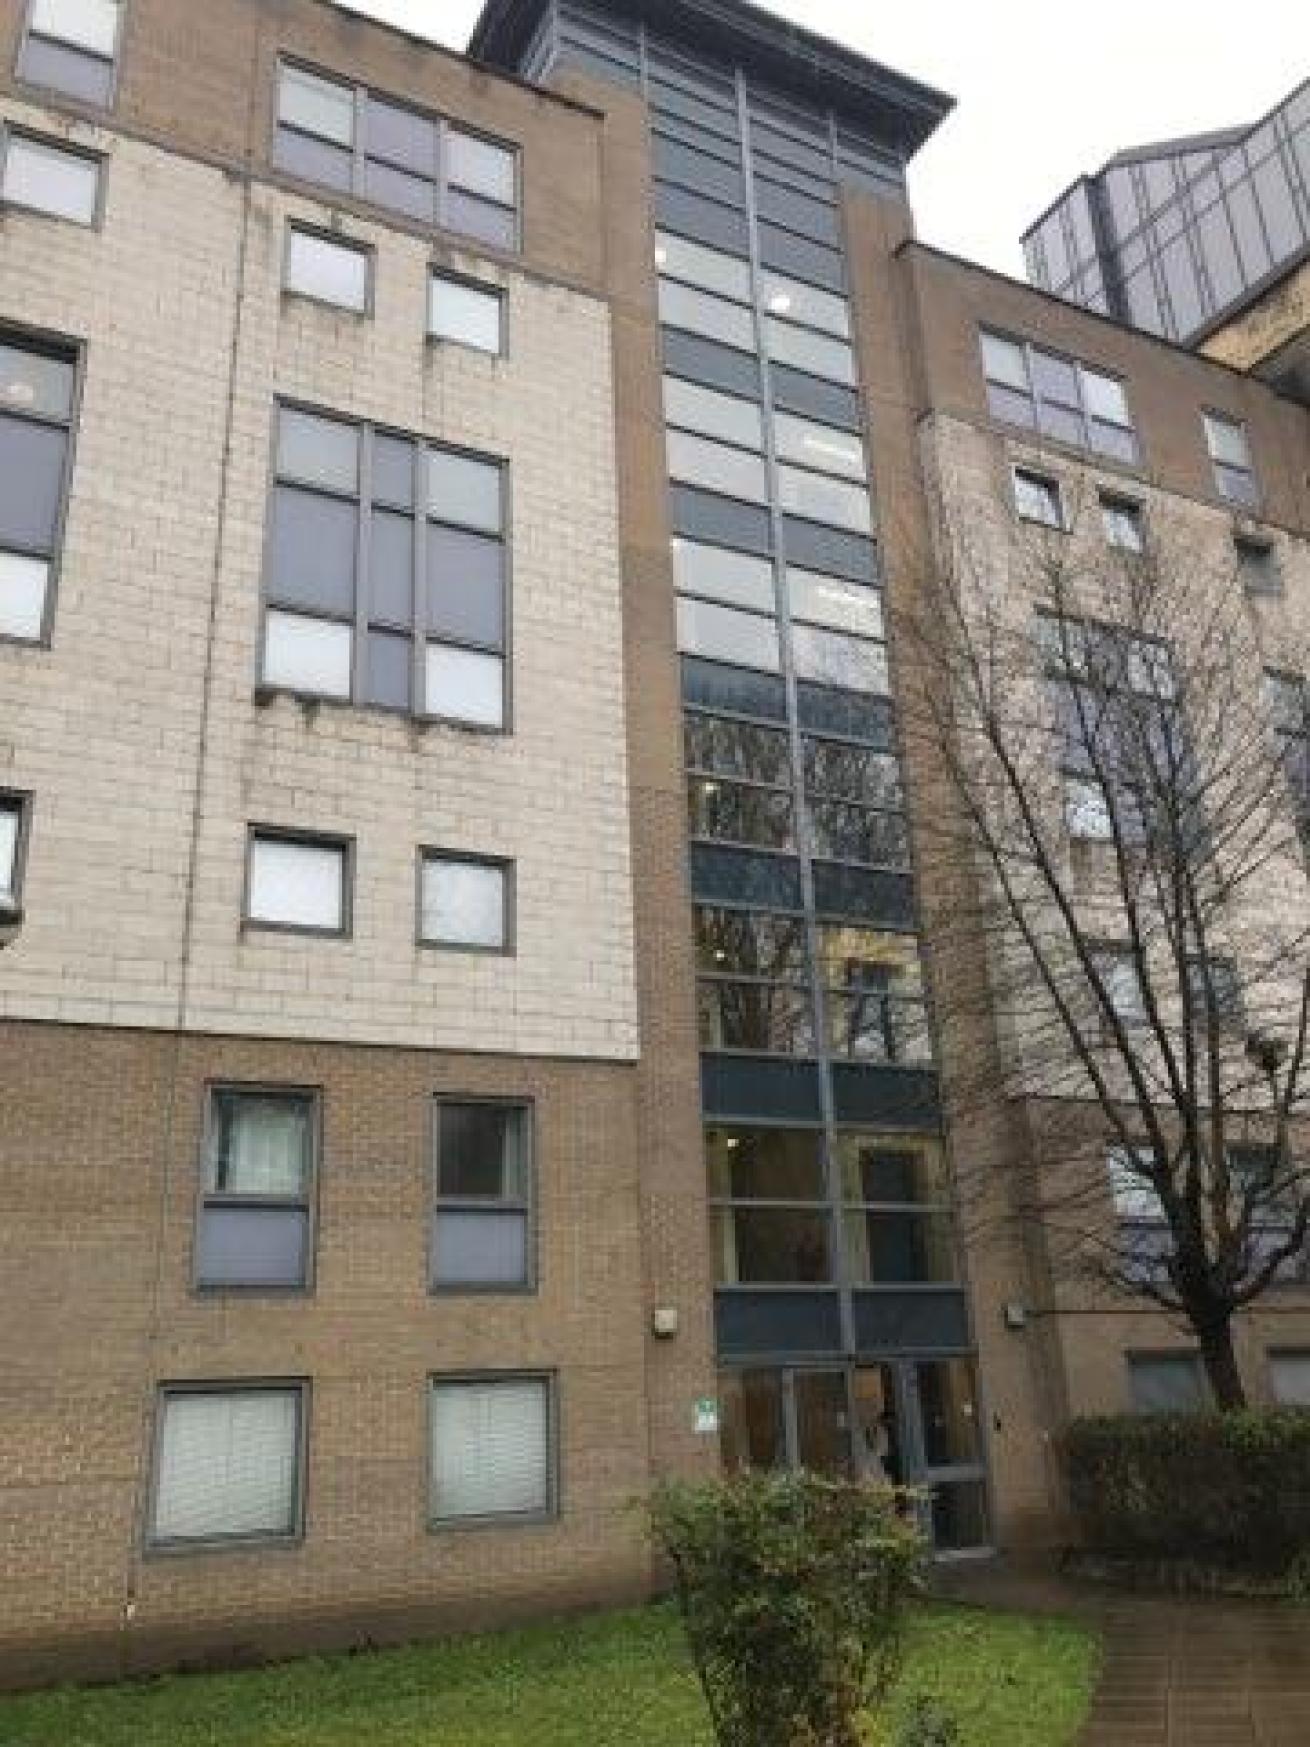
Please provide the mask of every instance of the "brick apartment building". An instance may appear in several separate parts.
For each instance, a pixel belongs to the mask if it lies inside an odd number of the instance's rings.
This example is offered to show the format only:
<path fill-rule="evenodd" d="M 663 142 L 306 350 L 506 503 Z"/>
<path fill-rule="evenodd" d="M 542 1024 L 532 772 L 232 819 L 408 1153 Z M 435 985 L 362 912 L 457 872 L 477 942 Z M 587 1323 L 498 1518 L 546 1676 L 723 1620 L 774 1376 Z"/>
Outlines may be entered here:
<path fill-rule="evenodd" d="M 965 1232 L 951 1177 L 991 1159 L 1002 1204 L 1008 1165 L 1040 1146 L 1040 1124 L 1003 1103 L 954 1126 L 939 1025 L 950 977 L 920 933 L 935 876 L 919 850 L 938 775 L 899 731 L 899 654 L 886 635 L 931 538 L 925 479 L 1085 486 L 1175 513 L 1216 550 L 1260 540 L 1280 579 L 1249 602 L 1270 666 L 1285 671 L 1310 599 L 1310 421 L 1267 383 L 914 242 L 904 166 L 950 109 L 941 95 L 734 0 L 491 0 L 465 59 L 319 0 L 2 0 L 0 34 L 0 890 L 10 902 L 0 980 L 0 1678 L 9 1682 L 449 1629 L 648 1593 L 652 1564 L 633 1505 L 656 1476 L 749 1461 L 849 1467 L 877 1421 L 899 1478 L 924 1485 L 944 1556 L 1046 1545 L 1060 1534 L 1052 1436 L 1072 1413 L 1188 1389 L 1193 1356 L 1161 1316 L 1078 1297 L 1004 1219 Z M 1307 1386 L 1310 1296 L 1292 1287 L 1243 1320 L 1243 1354 L 1260 1394 L 1293 1398 Z M 1039 438 L 1042 371 L 1051 359 L 1077 384 L 1079 431 Z M 1241 496 L 1211 454 L 1220 427 L 1245 456 Z"/>

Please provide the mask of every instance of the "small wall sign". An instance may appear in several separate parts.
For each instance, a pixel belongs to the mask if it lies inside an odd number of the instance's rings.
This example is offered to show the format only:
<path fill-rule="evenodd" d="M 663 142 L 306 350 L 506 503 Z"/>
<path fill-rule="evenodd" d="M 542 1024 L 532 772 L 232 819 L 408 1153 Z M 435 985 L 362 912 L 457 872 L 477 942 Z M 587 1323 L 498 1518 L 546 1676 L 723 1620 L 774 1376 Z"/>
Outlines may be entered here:
<path fill-rule="evenodd" d="M 698 1398 L 694 1408 L 694 1430 L 697 1435 L 717 1435 L 719 1431 L 719 1405 L 716 1398 Z"/>

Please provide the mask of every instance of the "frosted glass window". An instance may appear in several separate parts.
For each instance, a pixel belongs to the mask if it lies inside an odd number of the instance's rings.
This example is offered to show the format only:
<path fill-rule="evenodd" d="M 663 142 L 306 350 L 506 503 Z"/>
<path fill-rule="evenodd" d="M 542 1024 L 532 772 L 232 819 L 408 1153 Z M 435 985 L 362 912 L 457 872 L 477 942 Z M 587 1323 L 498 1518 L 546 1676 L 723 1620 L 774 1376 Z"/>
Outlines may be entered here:
<path fill-rule="evenodd" d="M 789 568 L 787 574 L 791 615 L 796 621 L 816 624 L 875 638 L 882 638 L 884 630 L 882 599 L 878 591 L 870 587 L 795 568 Z"/>
<path fill-rule="evenodd" d="M 21 813 L 18 804 L 10 800 L 0 799 L 0 895 L 11 900 L 15 894 L 17 881 L 17 854 Z"/>
<path fill-rule="evenodd" d="M 872 533 L 872 508 L 868 489 L 785 465 L 778 468 L 780 502 L 786 512 L 828 525 L 863 534 Z"/>
<path fill-rule="evenodd" d="M 1117 1218 L 1128 1221 L 1157 1223 L 1165 1218 L 1164 1210 L 1157 1191 L 1151 1182 L 1143 1175 L 1137 1163 L 1122 1146 L 1108 1148 L 1107 1159 L 1112 1197 Z M 1153 1155 L 1149 1148 L 1138 1149 L 1138 1156 L 1143 1166 L 1149 1167 Z"/>
<path fill-rule="evenodd" d="M 476 726 L 503 728 L 505 717 L 504 661 L 499 655 L 430 643 L 426 653 L 426 711 L 429 715 L 462 721 Z"/>
<path fill-rule="evenodd" d="M 854 354 L 848 344 L 770 317 L 767 322 L 768 349 L 771 360 L 854 388 L 857 382 Z"/>
<path fill-rule="evenodd" d="M 1201 1411 L 1209 1402 L 1209 1390 L 1200 1357 L 1189 1353 L 1148 1355 L 1127 1354 L 1131 1406 L 1138 1413 L 1184 1413 Z"/>
<path fill-rule="evenodd" d="M 300 1389 L 169 1392 L 163 1395 L 150 1538 L 157 1543 L 291 1537 L 299 1525 L 299 1482 L 302 1397 Z"/>
<path fill-rule="evenodd" d="M 349 625 L 270 610 L 266 616 L 263 678 L 266 685 L 306 694 L 348 699 L 351 694 L 353 651 L 353 631 Z"/>
<path fill-rule="evenodd" d="M 679 431 L 669 431 L 666 441 L 670 477 L 706 490 L 756 502 L 768 502 L 765 462 L 758 456 Z"/>
<path fill-rule="evenodd" d="M 1107 798 L 1101 785 L 1094 781 L 1070 776 L 1065 778 L 1065 807 L 1067 826 L 1071 837 L 1077 840 L 1110 842 L 1113 834 L 1112 822 Z"/>
<path fill-rule="evenodd" d="M 279 420 L 278 470 L 282 474 L 339 491 L 352 493 L 357 489 L 359 473 L 359 429 L 351 424 L 290 409 L 282 409 Z"/>
<path fill-rule="evenodd" d="M 369 299 L 370 256 L 367 250 L 293 227 L 290 233 L 286 265 L 286 287 L 289 291 L 356 312 L 366 311 Z"/>
<path fill-rule="evenodd" d="M 218 1088 L 212 1095 L 206 1160 L 208 1189 L 211 1193 L 246 1197 L 301 1198 L 307 1193 L 312 1167 L 313 1127 L 313 1100 L 307 1095 Z"/>
<path fill-rule="evenodd" d="M 450 181 L 462 189 L 504 206 L 514 206 L 516 199 L 516 158 L 513 152 L 483 139 L 451 129 L 448 135 L 448 171 Z"/>
<path fill-rule="evenodd" d="M 355 94 L 352 87 L 334 82 L 295 67 L 282 67 L 280 76 L 278 118 L 283 123 L 347 148 L 353 144 L 355 128 Z"/>
<path fill-rule="evenodd" d="M 830 631 L 797 625 L 793 633 L 793 654 L 798 677 L 818 683 L 855 690 L 887 694 L 889 687 L 886 651 L 882 644 L 849 637 Z"/>
<path fill-rule="evenodd" d="M 737 611 L 718 605 L 682 598 L 677 602 L 678 644 L 679 652 L 776 673 L 781 665 L 777 626 L 773 620 Z"/>
<path fill-rule="evenodd" d="M 762 290 L 765 309 L 772 315 L 815 328 L 842 339 L 849 339 L 852 334 L 849 307 L 845 300 L 833 294 L 777 273 L 766 271 L 763 276 Z"/>
<path fill-rule="evenodd" d="M 50 567 L 46 560 L 0 551 L 0 636 L 38 642 L 42 635 Z"/>
<path fill-rule="evenodd" d="M 676 537 L 671 544 L 676 588 L 685 593 L 702 596 L 728 604 L 770 613 L 775 610 L 774 568 L 770 561 L 751 555 Z"/>
<path fill-rule="evenodd" d="M 119 13 L 118 0 L 32 0 L 31 30 L 104 58 L 111 60 L 115 52 Z"/>
<path fill-rule="evenodd" d="M 661 322 L 668 326 L 703 335 L 726 345 L 753 352 L 756 346 L 755 321 L 750 311 L 720 298 L 667 280 L 661 280 L 659 287 L 659 314 Z"/>
<path fill-rule="evenodd" d="M 433 1382 L 431 1398 L 430 1456 L 431 1516 L 437 1522 L 502 1517 L 547 1516 L 553 1507 L 550 1394 L 549 1380 L 539 1377 Z"/>
<path fill-rule="evenodd" d="M 740 302 L 749 302 L 751 297 L 750 267 L 746 261 L 666 232 L 657 234 L 655 257 L 659 271 L 669 277 Z"/>
<path fill-rule="evenodd" d="M 497 289 L 484 290 L 435 274 L 430 285 L 429 329 L 431 336 L 498 356 L 503 351 L 503 297 Z"/>
<path fill-rule="evenodd" d="M 429 510 L 439 519 L 491 533 L 499 533 L 503 525 L 502 468 L 497 464 L 443 450 L 429 452 Z"/>
<path fill-rule="evenodd" d="M 94 222 L 99 198 L 100 160 L 18 134 L 10 134 L 4 148 L 4 166 L 0 194 L 5 201 L 88 226 Z"/>
<path fill-rule="evenodd" d="M 1269 1363 L 1272 1392 L 1275 1402 L 1284 1406 L 1310 1408 L 1310 1352 L 1270 1353 Z"/>
<path fill-rule="evenodd" d="M 822 472 L 860 481 L 867 479 L 866 460 L 863 443 L 857 436 L 786 413 L 777 413 L 775 417 L 775 436 L 780 459 Z"/>
<path fill-rule="evenodd" d="M 759 451 L 763 445 L 763 423 L 760 408 L 753 402 L 692 384 L 667 375 L 664 379 L 664 400 L 666 421 L 670 425 Z"/>
<path fill-rule="evenodd" d="M 251 922 L 334 933 L 345 931 L 346 850 L 343 845 L 255 834 L 250 841 L 248 910 Z"/>
<path fill-rule="evenodd" d="M 431 854 L 423 857 L 421 884 L 421 937 L 425 943 L 500 951 L 507 950 L 509 929 L 508 902 L 509 887 L 508 870 L 503 863 L 474 861 Z"/>
<path fill-rule="evenodd" d="M 1087 410 L 1093 417 L 1126 427 L 1131 425 L 1131 418 L 1122 384 L 1117 380 L 1083 368 L 1081 373 L 1083 392 Z"/>

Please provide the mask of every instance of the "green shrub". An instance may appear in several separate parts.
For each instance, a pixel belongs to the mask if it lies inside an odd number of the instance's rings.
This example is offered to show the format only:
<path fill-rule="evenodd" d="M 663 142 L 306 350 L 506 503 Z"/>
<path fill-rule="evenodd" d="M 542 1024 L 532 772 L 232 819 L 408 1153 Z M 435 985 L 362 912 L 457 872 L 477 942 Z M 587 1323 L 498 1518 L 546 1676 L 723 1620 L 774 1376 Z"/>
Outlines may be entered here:
<path fill-rule="evenodd" d="M 1183 1560 L 1239 1572 L 1285 1575 L 1310 1555 L 1310 1411 L 1261 1409 L 1222 1414 L 1121 1416 L 1077 1421 L 1066 1435 L 1065 1450 L 1072 1508 L 1083 1545 L 1094 1553 L 1157 1561 Z"/>
<path fill-rule="evenodd" d="M 962 1738 L 959 1724 L 942 1705 L 933 1699 L 920 1695 L 914 1698 L 902 1720 L 897 1734 L 895 1747 L 961 1747 Z"/>
<path fill-rule="evenodd" d="M 862 1747 L 861 1714 L 881 1703 L 899 1666 L 905 1604 L 919 1587 L 925 1547 L 901 1496 L 886 1488 L 797 1473 L 753 1474 L 696 1485 L 667 1485 L 657 1494 L 651 1511 L 656 1540 L 673 1564 L 688 1640 L 720 1747 Z"/>

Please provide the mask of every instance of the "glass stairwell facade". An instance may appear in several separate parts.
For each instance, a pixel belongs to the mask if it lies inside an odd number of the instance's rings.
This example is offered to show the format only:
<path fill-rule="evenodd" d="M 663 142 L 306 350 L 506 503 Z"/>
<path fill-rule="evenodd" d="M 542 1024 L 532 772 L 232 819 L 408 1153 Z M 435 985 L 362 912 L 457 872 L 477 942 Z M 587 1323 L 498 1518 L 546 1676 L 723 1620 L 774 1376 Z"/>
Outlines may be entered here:
<path fill-rule="evenodd" d="M 943 1149 L 933 1026 L 926 1006 L 861 383 L 840 204 L 842 183 L 903 196 L 903 162 L 875 133 L 757 83 L 750 71 L 586 6 L 569 2 L 549 9 L 525 71 L 540 77 L 561 64 L 640 88 L 649 104 L 653 152 L 655 249 L 684 730 L 708 1194 L 714 1257 L 723 1455 L 728 1466 L 798 1464 L 926 1486 L 939 1549 L 979 1549 L 989 1541 L 986 1471 L 967 1308 Z"/>

